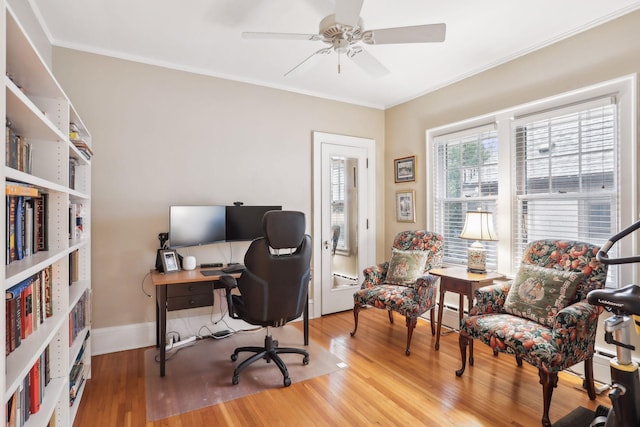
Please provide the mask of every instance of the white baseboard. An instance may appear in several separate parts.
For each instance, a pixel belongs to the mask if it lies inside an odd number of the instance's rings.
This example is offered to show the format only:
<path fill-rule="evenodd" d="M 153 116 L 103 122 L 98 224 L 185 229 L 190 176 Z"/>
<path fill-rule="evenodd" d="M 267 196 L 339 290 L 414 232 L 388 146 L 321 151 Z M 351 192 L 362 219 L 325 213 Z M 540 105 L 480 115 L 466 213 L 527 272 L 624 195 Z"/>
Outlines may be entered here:
<path fill-rule="evenodd" d="M 152 346 L 156 346 L 156 322 L 147 322 L 113 327 L 95 328 L 91 330 L 92 342 L 91 347 L 92 355 L 98 355 Z M 257 327 L 238 319 L 233 319 L 226 315 L 221 321 L 218 313 L 215 318 L 216 324 L 212 324 L 211 315 L 185 316 L 180 317 L 180 312 L 170 312 L 167 321 L 167 334 L 172 333 L 180 334 L 181 339 L 198 335 L 207 335 L 214 332 L 229 329 L 235 330 L 252 329 Z"/>
<path fill-rule="evenodd" d="M 444 327 L 458 331 L 460 322 L 459 319 L 459 315 L 456 307 L 452 307 L 445 304 L 443 311 L 442 323 Z M 430 321 L 430 311 L 427 311 L 422 317 Z M 437 317 L 438 309 L 436 306 L 435 314 Z M 437 322 L 437 319 L 434 320 Z"/>
<path fill-rule="evenodd" d="M 155 322 L 149 323 L 133 324 L 121 326 L 92 329 L 91 333 L 92 337 L 92 355 L 97 355 L 127 350 L 156 345 L 155 330 Z"/>

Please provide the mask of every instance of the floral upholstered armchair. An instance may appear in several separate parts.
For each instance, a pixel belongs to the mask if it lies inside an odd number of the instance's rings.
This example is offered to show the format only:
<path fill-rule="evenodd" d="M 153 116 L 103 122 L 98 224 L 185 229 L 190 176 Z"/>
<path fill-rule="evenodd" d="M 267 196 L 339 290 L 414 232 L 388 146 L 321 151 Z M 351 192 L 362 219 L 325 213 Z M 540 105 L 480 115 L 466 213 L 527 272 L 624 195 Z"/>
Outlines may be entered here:
<path fill-rule="evenodd" d="M 387 310 L 390 321 L 393 325 L 393 311 L 397 312 L 406 317 L 407 334 L 406 355 L 410 355 L 410 347 L 413 331 L 417 323 L 417 317 L 431 309 L 431 333 L 436 334 L 434 325 L 437 277 L 426 273 L 433 267 L 440 266 L 442 262 L 443 240 L 441 235 L 427 231 L 404 231 L 395 236 L 392 248 L 392 256 L 391 260 L 364 270 L 364 280 L 360 289 L 354 293 L 354 314 L 355 326 L 350 336 L 355 336 L 358 325 L 358 315 L 361 307 L 368 306 Z"/>
<path fill-rule="evenodd" d="M 593 358 L 597 324 L 601 308 L 588 304 L 586 297 L 589 291 L 604 287 L 607 273 L 607 266 L 597 261 L 596 257 L 599 247 L 584 242 L 551 240 L 540 240 L 531 243 L 526 247 L 520 268 L 514 280 L 506 284 L 497 284 L 478 289 L 476 293 L 476 303 L 467 317 L 461 319 L 459 341 L 463 367 L 455 372 L 458 377 L 463 374 L 466 366 L 466 348 L 470 351 L 469 364 L 473 365 L 473 339 L 479 340 L 493 348 L 494 353 L 503 352 L 515 355 L 518 366 L 522 366 L 522 360 L 538 368 L 540 381 L 543 388 L 543 408 L 542 425 L 550 426 L 549 411 L 553 390 L 557 385 L 559 372 L 584 360 L 585 382 L 590 399 L 595 399 L 595 390 L 593 378 Z"/>

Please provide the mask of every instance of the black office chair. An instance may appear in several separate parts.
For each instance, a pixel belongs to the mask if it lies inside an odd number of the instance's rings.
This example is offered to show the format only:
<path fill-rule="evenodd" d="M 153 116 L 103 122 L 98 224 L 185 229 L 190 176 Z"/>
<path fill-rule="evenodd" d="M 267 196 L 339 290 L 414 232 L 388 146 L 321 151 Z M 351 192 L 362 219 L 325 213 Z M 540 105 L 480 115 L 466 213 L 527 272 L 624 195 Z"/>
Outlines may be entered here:
<path fill-rule="evenodd" d="M 239 383 L 239 374 L 252 363 L 262 358 L 268 362 L 274 361 L 284 376 L 284 386 L 292 384 L 286 366 L 278 354 L 283 353 L 294 353 L 303 355 L 303 365 L 309 364 L 309 355 L 306 350 L 295 348 L 280 348 L 269 332 L 268 327 L 279 327 L 301 316 L 306 305 L 310 275 L 310 264 L 312 248 L 310 236 L 305 234 L 305 217 L 302 212 L 288 211 L 268 211 L 263 218 L 264 237 L 253 240 L 244 257 L 245 269 L 237 280 L 231 276 L 222 276 L 220 280 L 226 288 L 227 301 L 231 317 L 241 319 L 251 324 L 267 327 L 267 334 L 264 341 L 264 347 L 237 347 L 231 357 L 231 361 L 237 361 L 239 352 L 251 352 L 256 353 L 239 364 L 234 371 L 232 381 L 234 385 Z M 232 295 L 231 290 L 237 287 L 241 295 Z"/>

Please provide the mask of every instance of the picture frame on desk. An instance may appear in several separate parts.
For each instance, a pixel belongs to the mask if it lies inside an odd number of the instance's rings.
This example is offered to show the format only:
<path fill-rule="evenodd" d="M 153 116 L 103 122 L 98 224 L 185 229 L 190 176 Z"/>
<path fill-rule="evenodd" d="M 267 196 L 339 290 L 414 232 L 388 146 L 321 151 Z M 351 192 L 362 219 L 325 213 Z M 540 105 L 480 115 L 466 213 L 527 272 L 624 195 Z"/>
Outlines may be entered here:
<path fill-rule="evenodd" d="M 167 273 L 180 271 L 180 266 L 178 260 L 177 254 L 175 250 L 160 250 L 161 259 L 164 273 Z"/>

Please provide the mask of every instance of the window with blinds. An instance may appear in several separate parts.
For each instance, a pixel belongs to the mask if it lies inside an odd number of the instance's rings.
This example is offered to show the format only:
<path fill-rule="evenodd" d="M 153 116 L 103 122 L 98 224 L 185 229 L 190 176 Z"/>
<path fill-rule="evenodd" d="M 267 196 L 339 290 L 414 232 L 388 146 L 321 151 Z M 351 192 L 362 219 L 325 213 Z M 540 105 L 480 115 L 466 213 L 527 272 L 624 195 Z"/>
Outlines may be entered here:
<path fill-rule="evenodd" d="M 513 120 L 512 139 L 514 158 L 512 174 L 515 178 L 513 218 L 513 266 L 517 269 L 525 246 L 530 241 L 547 238 L 586 241 L 595 244 L 604 244 L 617 230 L 619 184 L 618 180 L 617 131 L 617 108 L 613 98 L 600 99 Z M 609 268 L 610 276 L 616 274 L 616 268 Z M 615 256 L 613 249 L 609 256 Z"/>
<path fill-rule="evenodd" d="M 573 91 L 534 101 L 436 128 L 427 130 L 426 151 L 428 155 L 427 226 L 445 237 L 445 259 L 447 263 L 462 265 L 467 264 L 467 247 L 472 243 L 458 237 L 462 229 L 466 211 L 479 209 L 493 213 L 498 242 L 482 242 L 488 252 L 487 267 L 512 277 L 517 273 L 525 246 L 531 241 L 539 239 L 562 239 L 583 241 L 602 246 L 623 228 L 638 221 L 639 206 L 637 184 L 639 180 L 637 132 L 636 128 L 637 116 L 636 75 L 630 75 Z M 609 265 L 606 286 L 615 286 L 638 281 L 638 266 L 634 264 Z M 610 258 L 636 256 L 640 234 L 635 233 L 613 245 L 608 252 Z"/>
<path fill-rule="evenodd" d="M 464 226 L 465 216 L 467 211 L 480 209 L 494 213 L 494 219 L 498 217 L 496 210 L 496 204 L 498 193 L 498 138 L 494 125 L 488 125 L 436 137 L 434 141 L 434 186 L 433 190 L 434 202 L 434 231 L 442 234 L 445 242 L 443 261 L 450 263 L 467 264 L 467 248 L 475 242 L 458 238 Z M 495 269 L 497 261 L 496 242 L 482 242 L 487 252 L 487 267 Z"/>

